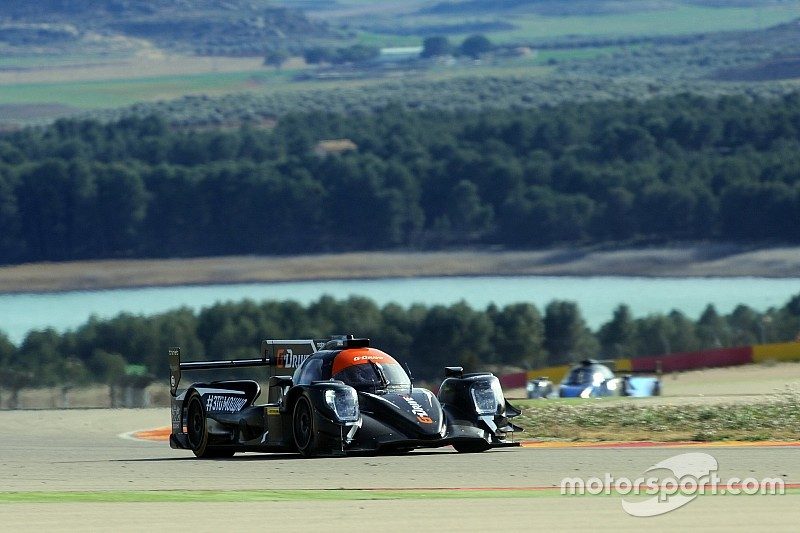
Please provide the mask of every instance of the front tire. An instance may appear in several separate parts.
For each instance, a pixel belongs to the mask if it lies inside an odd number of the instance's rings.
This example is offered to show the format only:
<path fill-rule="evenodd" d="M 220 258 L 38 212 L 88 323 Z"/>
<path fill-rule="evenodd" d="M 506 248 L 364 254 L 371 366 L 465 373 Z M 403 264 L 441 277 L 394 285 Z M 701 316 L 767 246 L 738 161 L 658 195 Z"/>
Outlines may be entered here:
<path fill-rule="evenodd" d="M 314 421 L 314 413 L 311 404 L 306 396 L 301 396 L 295 404 L 293 412 L 293 432 L 295 444 L 299 453 L 305 457 L 310 457 L 315 455 L 318 450 L 318 438 Z"/>
<path fill-rule="evenodd" d="M 462 442 L 454 443 L 453 446 L 458 453 L 480 453 L 485 451 L 491 448 L 491 446 L 488 442 L 484 441 L 468 441 L 466 442 Z"/>

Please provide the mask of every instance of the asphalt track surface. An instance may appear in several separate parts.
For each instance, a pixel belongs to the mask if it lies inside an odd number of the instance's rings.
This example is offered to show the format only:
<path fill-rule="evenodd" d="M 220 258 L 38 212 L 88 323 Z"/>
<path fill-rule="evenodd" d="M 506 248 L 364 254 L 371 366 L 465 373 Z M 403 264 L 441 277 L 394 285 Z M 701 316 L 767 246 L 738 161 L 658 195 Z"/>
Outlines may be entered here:
<path fill-rule="evenodd" d="M 131 431 L 163 426 L 170 416 L 167 409 L 142 410 L 0 411 L 0 530 L 62 531 L 91 530 L 141 531 L 232 530 L 333 531 L 362 529 L 390 531 L 453 531 L 498 529 L 503 531 L 576 530 L 648 531 L 695 529 L 713 531 L 797 531 L 800 520 L 800 489 L 776 496 L 701 496 L 680 509 L 652 518 L 632 518 L 622 510 L 620 496 L 564 496 L 558 490 L 563 477 L 602 477 L 605 472 L 635 479 L 653 465 L 679 453 L 705 451 L 718 460 L 720 478 L 780 478 L 791 487 L 800 487 L 800 447 L 649 447 L 531 447 L 495 450 L 481 454 L 462 455 L 448 449 L 413 452 L 407 456 L 356 457 L 305 460 L 289 455 L 246 454 L 225 460 L 195 460 L 188 452 L 172 450 L 165 444 L 120 437 Z M 249 490 L 291 495 L 283 501 L 250 501 L 244 494 Z M 191 495 L 220 490 L 229 501 L 192 501 Z M 65 501 L 74 493 L 100 493 L 99 501 Z M 34 495 L 32 503 L 13 503 L 14 496 Z M 139 501 L 130 494 L 154 495 L 155 501 Z M 163 495 L 183 494 L 178 501 L 158 501 Z"/>

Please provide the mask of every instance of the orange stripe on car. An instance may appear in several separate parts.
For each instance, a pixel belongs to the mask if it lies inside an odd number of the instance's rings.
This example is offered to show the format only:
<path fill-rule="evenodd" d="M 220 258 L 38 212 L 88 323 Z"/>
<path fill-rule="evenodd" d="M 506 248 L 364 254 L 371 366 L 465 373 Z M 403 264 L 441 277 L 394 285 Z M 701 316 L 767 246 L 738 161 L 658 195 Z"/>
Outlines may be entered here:
<path fill-rule="evenodd" d="M 352 348 L 341 351 L 334 360 L 332 367 L 332 375 L 336 375 L 343 370 L 351 366 L 359 364 L 366 364 L 370 361 L 382 364 L 398 364 L 396 360 L 386 353 L 374 348 Z"/>

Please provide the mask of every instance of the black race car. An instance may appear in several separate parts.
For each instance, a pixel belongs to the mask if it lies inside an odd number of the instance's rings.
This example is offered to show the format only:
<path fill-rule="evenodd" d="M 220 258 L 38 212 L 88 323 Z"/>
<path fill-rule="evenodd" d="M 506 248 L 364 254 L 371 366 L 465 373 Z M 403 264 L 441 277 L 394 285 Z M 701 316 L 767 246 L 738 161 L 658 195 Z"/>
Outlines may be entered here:
<path fill-rule="evenodd" d="M 197 457 L 229 457 L 238 452 L 298 452 L 304 456 L 343 455 L 350 453 L 403 453 L 416 448 L 452 445 L 458 452 L 480 452 L 495 447 L 519 445 L 509 440 L 510 433 L 522 430 L 508 420 L 521 412 L 506 402 L 498 379 L 490 373 L 464 374 L 461 367 L 448 367 L 437 397 L 427 389 L 414 387 L 407 371 L 389 355 L 369 346 L 369 340 L 342 336 L 326 341 L 302 340 L 263 340 L 260 358 L 246 360 L 181 362 L 179 347 L 169 350 L 172 424 L 171 448 L 192 450 Z M 267 367 L 270 373 L 266 403 L 256 404 L 260 391 L 259 383 L 251 380 L 196 382 L 179 393 L 181 373 L 192 370 L 232 369 L 241 367 Z"/>

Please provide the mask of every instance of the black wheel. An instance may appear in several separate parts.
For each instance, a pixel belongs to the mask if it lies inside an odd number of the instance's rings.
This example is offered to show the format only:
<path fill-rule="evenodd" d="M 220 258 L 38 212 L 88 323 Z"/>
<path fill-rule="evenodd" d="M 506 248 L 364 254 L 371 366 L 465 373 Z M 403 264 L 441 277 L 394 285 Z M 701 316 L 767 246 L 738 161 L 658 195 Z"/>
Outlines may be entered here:
<path fill-rule="evenodd" d="M 466 442 L 462 442 L 454 443 L 453 446 L 458 453 L 478 453 L 483 452 L 491 448 L 491 446 L 488 442 L 484 441 L 468 441 Z"/>
<path fill-rule="evenodd" d="M 189 443 L 194 454 L 199 458 L 218 458 L 233 457 L 235 450 L 228 448 L 215 448 L 208 445 L 209 437 L 205 410 L 200 396 L 197 392 L 193 392 L 188 401 L 187 414 L 187 431 Z"/>
<path fill-rule="evenodd" d="M 235 449 L 225 448 L 213 448 L 208 450 L 206 455 L 203 457 L 208 458 L 229 458 L 233 457 L 235 453 Z"/>
<path fill-rule="evenodd" d="M 208 457 L 208 431 L 205 414 L 205 410 L 202 404 L 201 397 L 197 392 L 193 392 L 189 398 L 187 410 L 187 435 L 190 446 L 194 454 L 198 457 Z"/>
<path fill-rule="evenodd" d="M 317 451 L 317 438 L 314 425 L 313 409 L 309 401 L 305 396 L 301 396 L 296 403 L 293 412 L 293 433 L 296 447 L 303 456 L 308 457 L 315 455 Z"/>
<path fill-rule="evenodd" d="M 655 396 L 660 396 L 661 394 L 661 389 L 660 382 L 656 382 L 653 387 L 652 395 Z"/>

